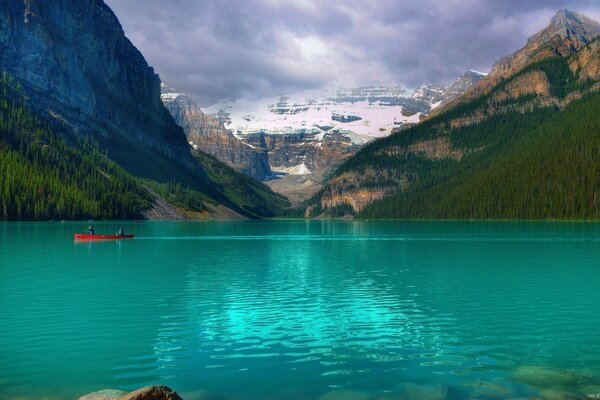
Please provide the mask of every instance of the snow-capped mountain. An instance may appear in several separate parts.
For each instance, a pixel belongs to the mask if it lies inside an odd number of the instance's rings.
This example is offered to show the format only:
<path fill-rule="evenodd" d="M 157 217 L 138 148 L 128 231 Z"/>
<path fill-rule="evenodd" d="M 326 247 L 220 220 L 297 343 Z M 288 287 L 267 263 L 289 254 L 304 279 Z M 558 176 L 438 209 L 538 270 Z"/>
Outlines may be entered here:
<path fill-rule="evenodd" d="M 317 134 L 331 130 L 336 130 L 348 135 L 355 144 L 362 144 L 374 138 L 390 135 L 392 129 L 403 124 L 418 122 L 421 114 L 429 109 L 429 105 L 424 102 L 412 100 L 411 93 L 400 87 L 387 88 L 375 87 L 363 87 L 320 91 L 305 91 L 283 96 L 249 101 L 242 99 L 224 101 L 205 109 L 206 113 L 214 116 L 223 122 L 226 128 L 230 129 L 239 137 L 260 132 L 270 134 L 312 133 Z"/>
<path fill-rule="evenodd" d="M 484 74 L 469 70 L 448 87 L 426 84 L 413 91 L 398 87 L 371 87 L 343 88 L 315 91 L 304 91 L 278 97 L 260 99 L 256 101 L 237 99 L 223 101 L 205 109 L 205 113 L 213 116 L 219 120 L 237 136 L 243 140 L 244 136 L 257 133 L 274 134 L 312 133 L 316 135 L 332 130 L 348 135 L 354 144 L 363 144 L 375 138 L 389 135 L 393 129 L 417 123 L 423 115 L 459 96 L 469 87 L 482 78 Z"/>

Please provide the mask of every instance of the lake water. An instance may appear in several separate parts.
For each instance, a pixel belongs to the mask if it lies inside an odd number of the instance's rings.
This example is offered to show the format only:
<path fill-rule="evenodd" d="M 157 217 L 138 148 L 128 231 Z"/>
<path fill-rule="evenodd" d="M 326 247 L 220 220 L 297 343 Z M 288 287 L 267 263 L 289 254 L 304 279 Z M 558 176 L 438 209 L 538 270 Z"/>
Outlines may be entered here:
<path fill-rule="evenodd" d="M 0 399 L 72 399 L 102 388 L 134 389 L 149 384 L 165 384 L 177 390 L 186 400 L 203 399 L 444 399 L 577 398 L 600 391 L 600 223 L 434 222 L 338 222 L 271 221 L 265 222 L 164 222 L 124 223 L 126 232 L 136 234 L 136 239 L 90 243 L 73 241 L 71 233 L 84 231 L 88 223 L 0 223 Z M 95 223 L 97 234 L 116 232 L 119 222 Z"/>

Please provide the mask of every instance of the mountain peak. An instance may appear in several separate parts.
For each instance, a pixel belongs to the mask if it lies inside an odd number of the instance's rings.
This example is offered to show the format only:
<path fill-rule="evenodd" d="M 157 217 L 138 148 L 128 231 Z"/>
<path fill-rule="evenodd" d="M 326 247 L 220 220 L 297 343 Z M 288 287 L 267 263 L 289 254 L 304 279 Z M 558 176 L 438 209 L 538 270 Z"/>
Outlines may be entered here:
<path fill-rule="evenodd" d="M 593 23 L 597 23 L 586 16 L 577 12 L 572 11 L 567 9 L 558 10 L 554 17 L 551 19 L 550 26 L 562 26 L 566 25 L 570 23 L 586 24 Z"/>
<path fill-rule="evenodd" d="M 485 83 L 488 83 L 499 77 L 505 77 L 509 76 L 533 62 L 552 56 L 559 55 L 565 57 L 576 52 L 585 46 L 600 34 L 600 24 L 584 15 L 567 9 L 561 9 L 554 16 L 547 27 L 530 37 L 524 47 L 512 54 L 499 60 L 495 63 L 489 76 Z"/>
<path fill-rule="evenodd" d="M 571 36 L 585 37 L 588 39 L 600 35 L 600 23 L 582 14 L 566 9 L 560 9 L 551 20 L 549 25 L 546 29 L 548 33 L 557 34 L 564 38 Z"/>
<path fill-rule="evenodd" d="M 560 9 L 551 20 L 548 26 L 528 39 L 528 45 L 533 45 L 538 47 L 552 40 L 558 36 L 571 52 L 576 51 L 588 43 L 596 37 L 600 35 L 600 23 L 582 14 L 566 9 Z"/>

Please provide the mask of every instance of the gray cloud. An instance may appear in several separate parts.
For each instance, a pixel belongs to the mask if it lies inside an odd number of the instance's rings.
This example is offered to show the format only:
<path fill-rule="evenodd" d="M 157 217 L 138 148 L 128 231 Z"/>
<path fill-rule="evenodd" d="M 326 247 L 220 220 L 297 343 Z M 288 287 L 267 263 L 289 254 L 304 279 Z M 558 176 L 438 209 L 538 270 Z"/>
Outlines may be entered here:
<path fill-rule="evenodd" d="M 372 84 L 397 85 L 414 88 L 423 83 L 447 84 L 468 69 L 488 71 L 495 60 L 523 46 L 527 37 L 543 28 L 559 8 L 570 8 L 600 21 L 600 5 L 597 0 L 419 0 L 223 0 L 106 0 L 121 22 L 126 34 L 140 50 L 165 82 L 188 93 L 203 105 L 209 105 L 223 98 L 234 97 L 255 98 L 328 85 L 346 86 Z"/>

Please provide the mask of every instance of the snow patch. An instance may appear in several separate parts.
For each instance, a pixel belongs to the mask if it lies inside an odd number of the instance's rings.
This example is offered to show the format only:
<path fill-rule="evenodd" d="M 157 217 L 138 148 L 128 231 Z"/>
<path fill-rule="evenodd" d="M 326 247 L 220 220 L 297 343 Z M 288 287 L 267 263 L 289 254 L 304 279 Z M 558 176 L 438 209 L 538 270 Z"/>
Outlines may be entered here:
<path fill-rule="evenodd" d="M 165 93 L 161 94 L 161 100 L 166 101 L 173 101 L 179 97 L 180 96 L 184 96 L 184 94 L 180 93 Z"/>
<path fill-rule="evenodd" d="M 490 73 L 486 72 L 483 72 L 471 69 L 470 72 L 472 72 L 479 75 L 484 76 L 486 76 Z"/>
<path fill-rule="evenodd" d="M 432 104 L 431 103 L 431 108 L 432 110 L 440 106 L 442 102 L 443 101 L 439 101 L 437 102 L 436 102 Z"/>
<path fill-rule="evenodd" d="M 292 167 L 277 167 L 271 166 L 272 170 L 277 173 L 281 173 L 293 175 L 308 175 L 312 173 L 306 166 L 304 162 L 300 164 Z"/>

